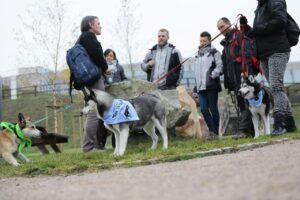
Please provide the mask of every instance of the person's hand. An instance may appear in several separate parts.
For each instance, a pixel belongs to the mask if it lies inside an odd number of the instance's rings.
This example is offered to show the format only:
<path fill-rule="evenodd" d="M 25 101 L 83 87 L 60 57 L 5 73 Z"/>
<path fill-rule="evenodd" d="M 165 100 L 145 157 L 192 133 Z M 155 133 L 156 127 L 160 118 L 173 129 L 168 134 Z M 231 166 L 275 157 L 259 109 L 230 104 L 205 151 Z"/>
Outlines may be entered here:
<path fill-rule="evenodd" d="M 108 67 L 106 71 L 105 70 L 105 74 L 109 74 L 108 75 L 112 73 L 112 68 Z"/>
<path fill-rule="evenodd" d="M 193 92 L 192 95 L 193 98 L 198 98 L 198 94 Z"/>
<path fill-rule="evenodd" d="M 155 65 L 155 61 L 154 60 L 150 60 L 148 63 L 149 66 L 153 67 Z"/>
<path fill-rule="evenodd" d="M 212 71 L 211 76 L 212 79 L 214 79 L 218 77 L 219 77 L 219 73 L 214 71 Z"/>
<path fill-rule="evenodd" d="M 246 17 L 242 15 L 243 16 L 241 16 L 239 21 L 241 25 L 245 25 L 249 22 L 248 21 Z"/>

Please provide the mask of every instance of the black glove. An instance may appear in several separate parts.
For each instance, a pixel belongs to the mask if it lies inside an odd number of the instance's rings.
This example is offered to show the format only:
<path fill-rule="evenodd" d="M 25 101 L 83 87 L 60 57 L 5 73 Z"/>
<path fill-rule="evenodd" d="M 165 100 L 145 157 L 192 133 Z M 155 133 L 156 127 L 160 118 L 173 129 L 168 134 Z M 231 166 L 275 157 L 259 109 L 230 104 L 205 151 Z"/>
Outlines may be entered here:
<path fill-rule="evenodd" d="M 245 25 L 249 22 L 248 21 L 246 17 L 242 15 L 243 16 L 241 16 L 239 21 L 241 25 Z"/>

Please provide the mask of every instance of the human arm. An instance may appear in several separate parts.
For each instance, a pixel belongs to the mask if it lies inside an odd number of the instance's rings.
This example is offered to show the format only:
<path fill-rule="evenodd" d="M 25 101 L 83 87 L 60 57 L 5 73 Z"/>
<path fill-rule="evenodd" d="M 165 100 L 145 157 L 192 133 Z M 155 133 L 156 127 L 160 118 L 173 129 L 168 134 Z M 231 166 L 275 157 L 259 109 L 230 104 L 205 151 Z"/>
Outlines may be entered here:
<path fill-rule="evenodd" d="M 272 34 L 285 28 L 285 27 L 287 20 L 287 15 L 286 4 L 284 0 L 276 0 L 274 1 L 269 1 L 268 0 L 266 10 L 267 8 L 270 13 L 270 20 L 266 20 L 265 22 L 259 24 L 255 24 L 252 33 L 254 37 L 259 36 L 264 36 Z"/>
<path fill-rule="evenodd" d="M 214 61 L 216 65 L 215 69 L 212 71 L 211 76 L 212 78 L 216 78 L 220 76 L 223 72 L 223 64 L 220 52 L 219 51 L 215 51 L 217 52 L 213 55 L 214 57 Z"/>

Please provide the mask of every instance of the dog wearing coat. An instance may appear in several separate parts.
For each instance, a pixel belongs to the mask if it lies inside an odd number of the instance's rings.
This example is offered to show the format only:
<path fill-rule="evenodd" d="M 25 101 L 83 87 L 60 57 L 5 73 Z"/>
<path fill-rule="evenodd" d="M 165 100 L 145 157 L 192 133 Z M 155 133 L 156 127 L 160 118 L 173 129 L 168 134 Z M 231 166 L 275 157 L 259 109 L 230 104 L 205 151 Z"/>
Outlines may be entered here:
<path fill-rule="evenodd" d="M 41 131 L 36 128 L 29 118 L 25 119 L 23 115 L 19 112 L 18 118 L 19 122 L 16 125 L 8 123 L 11 125 L 6 126 L 4 121 L 1 123 L 1 127 L 2 125 L 6 128 L 0 132 L 0 154 L 3 158 L 6 161 L 11 164 L 15 166 L 18 166 L 19 164 L 16 158 L 19 156 L 20 159 L 25 162 L 29 162 L 29 160 L 22 152 L 18 151 L 19 146 L 22 142 L 31 140 L 29 138 L 33 137 L 40 138 L 41 136 Z"/>
<path fill-rule="evenodd" d="M 91 109 L 96 106 L 98 111 L 98 117 L 102 119 L 104 122 L 105 127 L 113 133 L 115 137 L 116 144 L 114 152 L 114 155 L 120 156 L 124 155 L 127 146 L 128 138 L 130 130 L 137 128 L 142 128 L 152 139 L 152 144 L 151 149 L 156 149 L 158 141 L 158 137 L 155 132 L 156 128 L 160 133 L 163 140 L 163 148 L 166 149 L 168 148 L 168 137 L 166 127 L 166 111 L 165 106 L 162 102 L 159 97 L 153 94 L 145 94 L 141 96 L 129 100 L 130 104 L 129 105 L 127 101 L 123 111 L 121 107 L 117 107 L 125 100 L 116 99 L 108 93 L 100 90 L 93 89 L 91 90 L 84 90 L 85 98 L 85 106 L 82 111 L 83 114 L 87 114 Z M 120 111 L 121 118 L 129 118 L 128 121 L 122 119 L 120 122 L 114 122 L 111 118 L 117 118 L 116 115 L 117 111 Z M 115 107 L 116 108 L 111 115 L 107 113 Z M 113 105 L 115 101 L 118 105 Z M 110 115 L 110 119 L 108 116 Z"/>
<path fill-rule="evenodd" d="M 263 123 L 264 129 L 264 134 L 270 135 L 270 114 L 272 111 L 274 103 L 272 95 L 268 88 L 263 86 L 251 75 L 247 76 L 249 77 L 243 79 L 242 81 L 241 88 L 238 90 L 241 95 L 247 102 L 249 106 L 249 109 L 252 115 L 252 120 L 254 127 L 255 135 L 256 139 L 259 135 L 259 121 L 261 118 Z"/>

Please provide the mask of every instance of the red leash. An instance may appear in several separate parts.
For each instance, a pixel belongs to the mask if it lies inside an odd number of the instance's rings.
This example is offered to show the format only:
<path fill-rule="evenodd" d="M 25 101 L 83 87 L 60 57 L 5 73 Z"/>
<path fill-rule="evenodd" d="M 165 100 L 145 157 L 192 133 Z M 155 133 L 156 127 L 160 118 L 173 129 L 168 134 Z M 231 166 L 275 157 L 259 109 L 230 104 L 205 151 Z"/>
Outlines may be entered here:
<path fill-rule="evenodd" d="M 186 59 L 169 71 L 157 80 L 153 82 L 155 83 L 153 84 L 157 84 L 162 80 L 168 76 L 180 67 L 181 67 L 183 63 L 184 63 L 198 53 L 198 51 L 196 52 L 191 56 Z M 235 23 L 232 24 L 223 31 L 221 32 L 212 39 L 211 40 L 208 44 L 200 47 L 200 49 L 207 47 L 209 45 L 217 38 L 227 30 L 234 24 L 236 24 L 236 23 L 239 18 L 237 18 Z M 239 16 L 240 15 L 236 16 L 239 17 Z"/>

